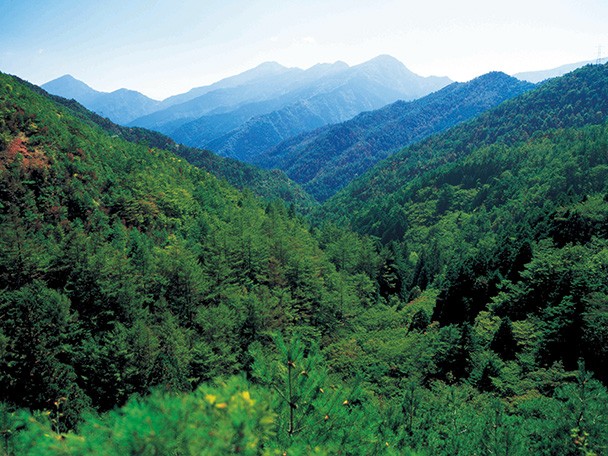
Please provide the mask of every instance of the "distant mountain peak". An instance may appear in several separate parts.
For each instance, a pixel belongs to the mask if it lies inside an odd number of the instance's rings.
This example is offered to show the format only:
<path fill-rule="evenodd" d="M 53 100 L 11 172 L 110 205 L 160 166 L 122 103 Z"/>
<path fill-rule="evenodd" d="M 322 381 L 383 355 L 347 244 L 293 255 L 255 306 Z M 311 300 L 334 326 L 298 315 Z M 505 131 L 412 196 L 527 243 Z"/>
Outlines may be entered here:
<path fill-rule="evenodd" d="M 286 69 L 286 67 L 275 61 L 268 61 L 262 63 L 255 67 L 254 68 L 254 69 L 259 70 L 281 70 Z"/>
<path fill-rule="evenodd" d="M 66 85 L 68 84 L 73 85 L 78 85 L 82 87 L 86 87 L 91 90 L 95 90 L 89 86 L 85 83 L 83 81 L 79 80 L 70 74 L 65 74 L 46 83 L 42 85 L 42 87 L 54 85 L 61 85 L 59 84 Z"/>
<path fill-rule="evenodd" d="M 398 64 L 403 65 L 403 63 L 394 57 L 388 54 L 381 54 L 367 61 L 369 62 L 382 63 L 387 63 Z"/>
<path fill-rule="evenodd" d="M 59 81 L 67 81 L 71 80 L 81 82 L 83 82 L 78 80 L 75 77 L 70 74 L 66 74 L 48 82 Z"/>
<path fill-rule="evenodd" d="M 85 83 L 75 78 L 71 74 L 66 74 L 42 85 L 41 87 L 49 93 L 70 99 L 74 99 L 85 105 L 92 102 L 100 93 L 89 86 Z"/>
<path fill-rule="evenodd" d="M 333 63 L 318 63 L 309 68 L 308 70 L 319 68 L 349 68 L 348 64 L 342 61 L 337 61 Z"/>
<path fill-rule="evenodd" d="M 364 62 L 356 66 L 365 67 L 372 66 L 376 67 L 379 66 L 386 67 L 399 68 L 403 69 L 406 68 L 402 62 L 395 58 L 387 54 L 382 54 Z"/>

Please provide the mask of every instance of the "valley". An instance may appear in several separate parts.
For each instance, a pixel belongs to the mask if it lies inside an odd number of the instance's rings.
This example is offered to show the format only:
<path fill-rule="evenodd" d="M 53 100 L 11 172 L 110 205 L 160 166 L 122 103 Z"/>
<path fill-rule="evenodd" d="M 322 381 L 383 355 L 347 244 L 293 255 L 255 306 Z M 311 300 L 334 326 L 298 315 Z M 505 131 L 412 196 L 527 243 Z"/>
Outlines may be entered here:
<path fill-rule="evenodd" d="M 533 84 L 494 70 L 465 82 L 416 75 L 393 57 L 381 56 L 352 67 L 340 61 L 303 70 L 269 63 L 159 102 L 134 91 L 99 92 L 72 77 L 63 77 L 40 86 L 0 72 L 0 385 L 0 449 L 7 455 L 28 454 L 464 454 L 607 454 L 608 433 L 608 64 L 588 64 L 564 75 Z"/>

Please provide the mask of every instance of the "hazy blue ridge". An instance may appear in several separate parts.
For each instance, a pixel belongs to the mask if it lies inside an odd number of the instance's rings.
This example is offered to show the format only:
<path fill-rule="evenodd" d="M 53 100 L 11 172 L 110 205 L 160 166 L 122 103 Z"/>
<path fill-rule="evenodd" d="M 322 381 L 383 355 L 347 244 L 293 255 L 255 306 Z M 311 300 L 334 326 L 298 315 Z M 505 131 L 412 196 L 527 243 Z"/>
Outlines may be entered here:
<path fill-rule="evenodd" d="M 454 83 L 425 97 L 410 102 L 398 101 L 381 109 L 360 114 L 352 119 L 339 124 L 329 125 L 287 140 L 261 154 L 254 162 L 264 167 L 282 169 L 293 179 L 305 186 L 309 192 L 319 200 L 325 200 L 376 163 L 398 149 L 471 118 L 495 106 L 532 88 L 532 84 L 523 82 L 499 72 L 492 72 L 465 83 Z"/>

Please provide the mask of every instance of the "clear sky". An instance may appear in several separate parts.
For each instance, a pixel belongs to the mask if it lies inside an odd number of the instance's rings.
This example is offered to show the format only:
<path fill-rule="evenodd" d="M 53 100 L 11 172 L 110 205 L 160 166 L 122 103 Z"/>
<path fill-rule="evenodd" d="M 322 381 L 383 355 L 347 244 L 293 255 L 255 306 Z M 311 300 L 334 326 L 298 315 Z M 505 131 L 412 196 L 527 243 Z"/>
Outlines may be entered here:
<path fill-rule="evenodd" d="M 111 91 L 121 87 L 137 90 L 156 99 L 161 99 L 251 68 L 265 61 L 276 61 L 286 66 L 309 67 L 317 63 L 341 60 L 353 66 L 381 54 L 391 54 L 417 74 L 447 76 L 462 82 L 494 69 L 510 73 L 553 68 L 563 64 L 596 59 L 601 45 L 603 58 L 608 55 L 608 0 L 448 0 L 168 0 L 0 0 L 0 70 L 39 84 L 69 73 L 98 90 Z"/>

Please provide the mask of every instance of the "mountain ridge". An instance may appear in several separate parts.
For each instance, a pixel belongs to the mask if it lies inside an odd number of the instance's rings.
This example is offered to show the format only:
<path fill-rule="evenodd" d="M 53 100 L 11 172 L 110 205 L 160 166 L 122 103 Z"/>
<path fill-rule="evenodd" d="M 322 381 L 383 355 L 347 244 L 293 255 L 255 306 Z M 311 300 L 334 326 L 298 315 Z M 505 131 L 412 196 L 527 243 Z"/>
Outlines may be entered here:
<path fill-rule="evenodd" d="M 509 145 L 519 143 L 548 130 L 603 123 L 608 115 L 608 83 L 602 83 L 608 80 L 608 65 L 588 65 L 564 76 L 553 79 L 526 93 L 507 101 L 471 120 L 405 148 L 383 161 L 349 184 L 325 203 L 322 210 L 330 218 L 350 218 L 354 226 L 371 224 L 374 203 L 382 199 L 386 201 L 386 195 L 396 193 L 410 181 L 423 173 L 466 156 L 474 149 L 497 143 Z M 383 228 L 378 226 L 374 228 L 374 234 L 381 235 Z"/>
<path fill-rule="evenodd" d="M 501 72 L 492 72 L 465 83 L 453 83 L 436 92 L 410 102 L 399 101 L 375 111 L 362 113 L 343 123 L 327 126 L 289 139 L 266 151 L 252 162 L 266 168 L 276 167 L 285 171 L 291 178 L 304 185 L 318 200 L 326 199 L 358 175 L 364 172 L 380 160 L 387 157 L 392 151 L 448 128 L 461 121 L 466 120 L 503 101 L 532 88 L 532 84 L 521 82 Z"/>
<path fill-rule="evenodd" d="M 338 90 L 341 85 L 361 84 L 361 80 L 366 79 L 368 88 L 359 90 L 365 92 L 373 87 L 377 94 L 384 91 L 380 99 L 372 105 L 364 103 L 351 103 L 340 118 L 328 114 L 320 116 L 322 124 L 345 120 L 363 110 L 377 108 L 399 98 L 416 98 L 451 82 L 448 78 L 434 77 L 419 77 L 405 67 L 402 63 L 390 56 L 382 55 L 352 67 L 341 61 L 317 64 L 307 69 L 289 68 L 275 62 L 265 62 L 253 68 L 205 86 L 195 87 L 184 93 L 171 96 L 161 101 L 154 100 L 138 92 L 127 89 L 119 89 L 110 93 L 97 91 L 70 75 L 65 75 L 43 84 L 43 88 L 56 95 L 75 99 L 91 110 L 120 124 L 156 130 L 190 146 L 203 147 L 227 134 L 253 117 L 270 113 L 307 99 Z M 344 104 L 357 97 L 357 93 L 351 91 L 347 96 L 334 98 Z M 238 156 L 240 151 L 225 150 L 220 146 L 220 155 Z M 228 121 L 224 123 L 203 117 L 218 115 Z M 309 129 L 304 119 L 301 128 Z M 235 111 L 234 118 L 228 118 L 231 111 Z M 207 129 L 204 125 L 208 124 L 212 125 Z"/>
<path fill-rule="evenodd" d="M 63 75 L 40 86 L 49 93 L 69 99 L 74 99 L 89 109 L 108 118 L 116 123 L 125 124 L 138 117 L 154 111 L 161 103 L 133 90 L 121 88 L 111 92 L 104 92 L 98 91 L 70 75 Z"/>
<path fill-rule="evenodd" d="M 167 125 L 165 132 L 178 141 L 192 146 L 209 148 L 222 155 L 234 157 L 248 162 L 264 150 L 291 136 L 328 124 L 346 120 L 361 112 L 375 109 L 400 99 L 414 99 L 441 88 L 451 81 L 446 78 L 417 76 L 397 60 L 389 56 L 381 56 L 353 67 L 345 67 L 339 63 L 332 64 L 333 71 L 310 84 L 292 86 L 287 93 L 281 95 L 272 102 L 274 109 L 270 107 L 269 101 L 260 104 L 248 114 L 252 116 L 232 131 L 218 129 L 217 119 L 206 115 L 175 128 L 176 124 Z M 235 114 L 239 117 L 239 110 L 249 104 L 235 110 Z M 148 117 L 159 117 L 157 112 Z M 224 125 L 234 125 L 228 120 Z"/>
<path fill-rule="evenodd" d="M 207 150 L 192 148 L 178 144 L 170 138 L 158 132 L 137 127 L 128 127 L 117 124 L 106 118 L 88 109 L 73 99 L 69 99 L 49 93 L 40 87 L 13 76 L 36 93 L 40 94 L 69 109 L 72 114 L 83 120 L 97 125 L 110 134 L 136 144 L 144 144 L 151 148 L 156 148 L 169 151 L 185 159 L 192 164 L 209 172 L 221 179 L 225 179 L 229 184 L 240 190 L 249 190 L 259 197 L 269 201 L 279 198 L 290 204 L 303 213 L 308 213 L 316 204 L 312 198 L 297 184 L 290 179 L 282 172 L 277 170 L 269 171 L 235 160 L 217 155 Z"/>

